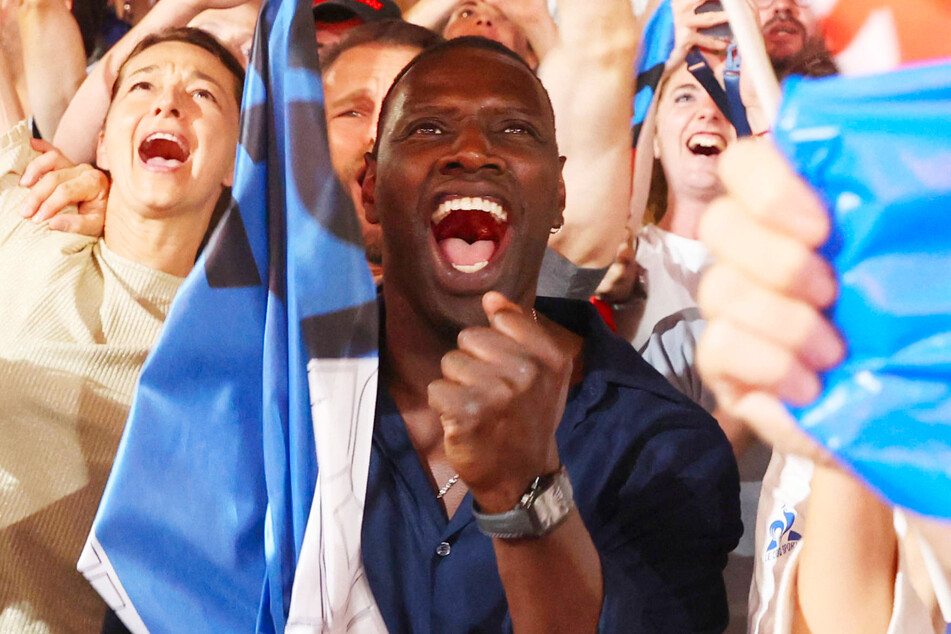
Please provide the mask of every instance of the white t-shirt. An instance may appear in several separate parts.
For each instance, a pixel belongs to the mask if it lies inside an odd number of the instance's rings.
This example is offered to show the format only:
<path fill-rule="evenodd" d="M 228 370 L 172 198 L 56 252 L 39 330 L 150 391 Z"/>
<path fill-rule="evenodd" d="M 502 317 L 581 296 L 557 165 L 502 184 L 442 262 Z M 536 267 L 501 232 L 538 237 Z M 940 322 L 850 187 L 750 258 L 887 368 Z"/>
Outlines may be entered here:
<path fill-rule="evenodd" d="M 620 323 L 628 323 L 632 330 L 618 333 L 628 338 L 643 357 L 677 389 L 712 413 L 716 405 L 712 394 L 704 388 L 695 364 L 696 343 L 705 325 L 697 307 L 696 296 L 701 275 L 713 261 L 704 243 L 668 232 L 653 225 L 647 225 L 639 233 L 636 260 L 641 269 L 641 281 L 646 293 L 646 300 L 633 302 L 618 309 L 630 311 L 631 315 L 615 315 Z M 724 574 L 731 618 L 727 634 L 746 632 L 747 601 L 752 574 L 754 549 L 753 530 L 761 478 L 769 459 L 769 448 L 760 443 L 756 443 L 744 453 L 739 462 L 741 481 L 741 516 L 745 529 L 737 548 L 731 553 Z M 638 322 L 637 315 L 643 308 Z"/>

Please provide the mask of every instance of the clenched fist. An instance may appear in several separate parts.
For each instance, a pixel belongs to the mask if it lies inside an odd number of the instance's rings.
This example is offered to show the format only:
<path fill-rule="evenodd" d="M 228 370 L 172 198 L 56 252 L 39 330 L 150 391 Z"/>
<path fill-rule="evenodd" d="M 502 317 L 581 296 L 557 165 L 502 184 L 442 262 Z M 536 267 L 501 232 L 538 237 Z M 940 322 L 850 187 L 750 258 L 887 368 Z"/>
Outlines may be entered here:
<path fill-rule="evenodd" d="M 440 416 L 443 426 L 446 457 L 468 487 L 484 512 L 497 513 L 512 510 L 535 477 L 556 470 L 560 464 L 554 435 L 564 411 L 572 368 L 572 359 L 545 326 L 536 322 L 533 313 L 527 313 L 497 292 L 488 292 L 483 298 L 483 304 L 490 326 L 464 329 L 458 336 L 458 348 L 446 354 L 441 361 L 442 378 L 428 385 L 429 404 Z"/>

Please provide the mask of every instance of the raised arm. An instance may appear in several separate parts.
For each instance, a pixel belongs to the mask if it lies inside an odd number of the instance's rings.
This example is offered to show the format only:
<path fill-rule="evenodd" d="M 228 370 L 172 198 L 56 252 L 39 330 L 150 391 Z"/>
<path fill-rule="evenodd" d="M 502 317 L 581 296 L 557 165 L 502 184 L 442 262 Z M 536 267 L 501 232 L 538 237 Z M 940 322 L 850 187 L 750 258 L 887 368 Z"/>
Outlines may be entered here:
<path fill-rule="evenodd" d="M 546 0 L 486 0 L 496 7 L 523 30 L 539 62 L 545 58 L 558 41 L 558 28 L 549 12 Z"/>
<path fill-rule="evenodd" d="M 17 14 L 23 53 L 24 69 L 31 110 L 36 125 L 44 139 L 52 139 L 64 112 L 86 76 L 86 56 L 79 27 L 63 0 L 21 0 Z"/>
<path fill-rule="evenodd" d="M 12 60 L 14 56 L 8 53 L 8 48 L 15 45 L 15 42 L 4 40 L 10 33 L 9 25 L 4 22 L 11 19 L 11 10 L 7 3 L 11 0 L 0 0 L 0 129 L 4 132 L 10 129 L 25 116 L 15 85 L 15 70 L 12 66 Z"/>
<path fill-rule="evenodd" d="M 98 237 L 103 234 L 106 202 L 111 183 L 104 173 L 88 164 L 74 165 L 58 150 L 46 141 L 33 139 L 32 144 L 33 149 L 42 153 L 26 166 L 19 181 L 20 186 L 30 188 L 20 210 L 20 215 L 36 222 L 49 221 L 49 229 Z M 76 213 L 61 213 L 75 208 Z"/>
<path fill-rule="evenodd" d="M 574 354 L 580 350 L 580 342 L 568 344 L 498 293 L 490 292 L 482 300 L 491 327 L 466 329 L 458 337 L 459 348 L 441 359 L 442 378 L 429 384 L 429 403 L 443 424 L 446 457 L 471 492 L 482 513 L 500 514 L 514 509 L 535 478 L 558 471 L 560 462 L 554 433 L 563 414 Z M 595 632 L 604 594 L 599 556 L 576 508 L 570 511 L 562 523 L 541 537 L 492 539 L 514 629 L 517 633 Z"/>
<path fill-rule="evenodd" d="M 550 239 L 549 246 L 578 266 L 594 268 L 605 267 L 611 263 L 624 236 L 629 210 L 631 170 L 630 126 L 633 88 L 632 73 L 637 42 L 635 21 L 629 0 L 604 0 L 594 3 L 583 0 L 560 0 L 558 4 L 560 19 L 559 43 L 546 56 L 539 68 L 539 74 L 550 95 L 556 116 L 559 150 L 568 158 L 564 171 L 567 193 L 567 204 L 562 230 Z"/>
<path fill-rule="evenodd" d="M 24 118 L 24 113 L 14 86 L 13 81 L 12 73 L 5 55 L 0 54 L 0 128 L 4 131 L 8 130 L 13 127 L 16 123 Z"/>
<path fill-rule="evenodd" d="M 431 30 L 435 30 L 438 25 L 447 18 L 453 7 L 457 4 L 459 0 L 418 0 L 411 8 L 404 12 L 404 20 L 408 22 L 422 26 Z"/>
<path fill-rule="evenodd" d="M 486 4 L 491 5 L 522 30 L 531 46 L 537 60 L 526 60 L 532 63 L 542 60 L 547 53 L 557 43 L 558 29 L 548 10 L 546 0 L 484 0 Z M 462 0 L 420 0 L 404 14 L 404 18 L 409 22 L 436 31 L 446 23 L 455 8 L 460 5 Z"/>
<path fill-rule="evenodd" d="M 53 142 L 74 163 L 92 163 L 95 159 L 97 136 L 103 124 L 110 101 L 111 91 L 120 65 L 132 50 L 144 37 L 167 27 L 184 26 L 205 9 L 225 9 L 241 5 L 246 0 L 164 0 L 157 3 L 139 23 L 107 52 L 89 74 L 76 93 L 62 117 Z"/>
<path fill-rule="evenodd" d="M 793 626 L 793 633 L 825 632 L 850 633 L 885 633 L 888 628 L 895 598 L 895 577 L 898 565 L 898 547 L 893 525 L 892 510 L 851 475 L 835 467 L 818 465 L 813 475 L 806 524 L 797 571 L 796 604 Z"/>

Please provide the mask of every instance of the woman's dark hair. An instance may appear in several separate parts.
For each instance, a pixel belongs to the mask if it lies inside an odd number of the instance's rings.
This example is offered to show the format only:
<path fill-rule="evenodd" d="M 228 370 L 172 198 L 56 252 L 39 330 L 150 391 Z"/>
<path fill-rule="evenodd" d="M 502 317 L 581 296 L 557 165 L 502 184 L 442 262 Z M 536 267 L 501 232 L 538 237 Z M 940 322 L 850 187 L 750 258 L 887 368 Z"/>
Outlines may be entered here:
<path fill-rule="evenodd" d="M 327 70 L 346 50 L 365 45 L 378 45 L 384 47 L 405 47 L 425 50 L 442 42 L 442 37 L 423 27 L 400 20 L 394 19 L 387 19 L 374 21 L 357 26 L 348 31 L 339 41 L 327 47 L 320 55 L 320 64 L 322 69 Z"/>
<path fill-rule="evenodd" d="M 653 161 L 645 212 L 642 224 L 658 224 L 667 212 L 669 190 L 668 183 L 660 158 L 655 157 Z M 657 112 L 659 105 L 673 72 L 672 71 L 662 76 L 655 90 L 655 101 L 658 106 L 654 108 L 653 117 L 653 127 L 654 135 L 657 136 Z M 648 147 L 643 150 L 652 152 L 652 148 Z"/>
<path fill-rule="evenodd" d="M 181 42 L 193 45 L 203 49 L 215 56 L 235 76 L 234 90 L 235 100 L 240 104 L 244 80 L 244 70 L 237 58 L 212 35 L 200 29 L 189 27 L 176 27 L 163 30 L 149 35 L 142 39 L 133 49 L 120 66 L 112 90 L 110 101 L 114 100 L 123 77 L 125 66 L 136 56 L 152 46 L 167 42 Z"/>

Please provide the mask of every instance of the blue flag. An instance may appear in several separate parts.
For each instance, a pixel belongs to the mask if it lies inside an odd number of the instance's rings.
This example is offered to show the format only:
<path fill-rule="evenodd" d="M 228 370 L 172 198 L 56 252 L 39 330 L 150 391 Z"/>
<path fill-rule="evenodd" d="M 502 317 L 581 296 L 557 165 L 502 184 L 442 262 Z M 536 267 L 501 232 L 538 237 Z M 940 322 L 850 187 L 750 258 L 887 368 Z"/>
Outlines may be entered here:
<path fill-rule="evenodd" d="M 667 62 L 674 48 L 675 37 L 673 15 L 669 0 L 663 0 L 656 8 L 643 29 L 636 67 L 636 85 L 634 99 L 634 113 L 632 122 L 633 138 L 633 147 L 637 146 L 637 141 Z"/>
<path fill-rule="evenodd" d="M 845 363 L 825 375 L 825 391 L 814 405 L 797 412 L 801 426 L 892 502 L 927 515 L 951 519 L 951 238 L 951 125 L 951 63 L 945 62 L 870 76 L 786 81 L 784 102 L 774 131 L 777 143 L 800 173 L 824 196 L 833 220 L 833 235 L 824 249 L 839 279 L 840 298 L 829 314 L 850 346 Z"/>
<path fill-rule="evenodd" d="M 310 1 L 266 1 L 258 21 L 254 49 L 245 84 L 232 202 L 218 229 L 177 296 L 160 339 L 143 368 L 129 420 L 80 568 L 133 632 L 284 632 L 292 587 L 318 479 L 311 392 L 327 395 L 312 371 L 319 358 L 335 364 L 352 357 L 375 369 L 378 327 L 374 284 L 364 258 L 359 225 L 347 194 L 333 175 L 329 155 Z M 376 388 L 363 371 L 353 389 L 333 395 L 345 403 Z M 355 483 L 358 518 L 363 493 Z M 362 464 L 346 445 L 341 453 Z M 368 434 L 360 437 L 369 454 Z"/>

